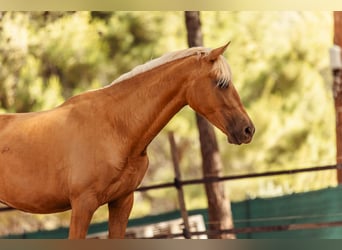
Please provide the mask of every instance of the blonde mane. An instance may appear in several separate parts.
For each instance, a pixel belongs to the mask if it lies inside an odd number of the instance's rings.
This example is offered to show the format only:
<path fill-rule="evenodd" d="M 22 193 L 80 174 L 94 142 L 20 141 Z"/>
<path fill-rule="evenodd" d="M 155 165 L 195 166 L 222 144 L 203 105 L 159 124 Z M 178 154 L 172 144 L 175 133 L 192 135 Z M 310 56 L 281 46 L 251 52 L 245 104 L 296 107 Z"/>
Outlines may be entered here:
<path fill-rule="evenodd" d="M 190 48 L 178 51 L 168 53 L 158 58 L 152 60 L 144 64 L 137 66 L 130 71 L 126 73 L 125 73 L 111 83 L 114 84 L 133 77 L 139 74 L 143 73 L 159 66 L 175 60 L 183 58 L 194 55 L 199 55 L 199 56 L 203 54 L 206 55 L 210 52 L 210 49 L 202 47 L 192 47 L 194 48 Z"/>
<path fill-rule="evenodd" d="M 146 72 L 164 64 L 180 59 L 190 56 L 197 55 L 200 57 L 208 55 L 211 50 L 210 48 L 200 47 L 194 47 L 186 49 L 168 53 L 160 57 L 147 62 L 147 63 L 137 66 L 130 71 L 122 75 L 112 82 L 110 85 L 115 84 L 124 80 L 129 79 L 139 74 Z M 220 79 L 224 80 L 225 84 L 231 81 L 231 71 L 229 66 L 223 56 L 219 56 L 221 60 L 217 60 L 217 61 L 213 66 L 213 71 L 216 76 Z"/>

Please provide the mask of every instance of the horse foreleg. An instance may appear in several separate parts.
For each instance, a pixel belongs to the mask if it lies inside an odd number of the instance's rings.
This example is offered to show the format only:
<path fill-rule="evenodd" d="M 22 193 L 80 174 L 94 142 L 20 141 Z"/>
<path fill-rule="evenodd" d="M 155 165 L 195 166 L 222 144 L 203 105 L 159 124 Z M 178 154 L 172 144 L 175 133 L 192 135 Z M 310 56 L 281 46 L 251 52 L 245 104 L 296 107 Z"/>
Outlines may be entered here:
<path fill-rule="evenodd" d="M 121 239 L 125 237 L 125 234 L 128 220 L 133 204 L 134 197 L 133 193 L 132 193 L 127 196 L 121 198 L 115 201 L 108 203 L 109 215 L 109 238 L 114 239 Z"/>
<path fill-rule="evenodd" d="M 86 237 L 91 220 L 93 215 L 95 211 L 98 207 L 97 203 L 94 201 L 93 203 L 91 199 L 78 198 L 80 199 L 78 199 L 73 201 L 72 204 L 72 209 L 70 226 L 69 233 L 69 239 L 82 239 L 86 238 Z"/>

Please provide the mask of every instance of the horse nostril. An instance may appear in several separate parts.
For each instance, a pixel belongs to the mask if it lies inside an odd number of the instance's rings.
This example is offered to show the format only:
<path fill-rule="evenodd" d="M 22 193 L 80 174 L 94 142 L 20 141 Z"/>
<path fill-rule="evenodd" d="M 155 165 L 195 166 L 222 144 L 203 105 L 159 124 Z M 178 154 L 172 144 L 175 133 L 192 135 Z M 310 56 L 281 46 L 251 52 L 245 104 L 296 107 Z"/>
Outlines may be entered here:
<path fill-rule="evenodd" d="M 249 126 L 248 126 L 244 129 L 245 135 L 250 136 L 252 136 L 254 133 L 254 128 Z"/>

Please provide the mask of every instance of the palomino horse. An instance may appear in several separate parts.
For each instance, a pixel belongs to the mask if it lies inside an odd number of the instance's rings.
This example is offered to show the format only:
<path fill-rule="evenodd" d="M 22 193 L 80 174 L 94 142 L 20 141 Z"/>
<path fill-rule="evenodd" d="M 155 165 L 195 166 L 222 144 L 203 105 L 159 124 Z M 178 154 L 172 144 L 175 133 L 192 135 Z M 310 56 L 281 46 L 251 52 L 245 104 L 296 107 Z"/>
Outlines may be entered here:
<path fill-rule="evenodd" d="M 9 114 L 0 115 L 0 201 L 12 207 L 31 213 L 52 213 L 72 209 L 69 234 L 69 238 L 85 238 L 93 214 L 98 207 L 107 203 L 109 211 L 109 238 L 124 238 L 126 226 L 133 203 L 133 193 L 141 181 L 148 166 L 147 147 L 153 139 L 174 115 L 184 106 L 188 104 L 226 134 L 229 142 L 234 144 L 249 143 L 254 133 L 254 127 L 243 106 L 233 85 L 230 68 L 222 55 L 228 45 L 212 50 L 200 47 L 170 53 L 140 66 L 123 75 L 107 87 L 74 96 L 61 105 L 51 110 L 37 113 Z"/>

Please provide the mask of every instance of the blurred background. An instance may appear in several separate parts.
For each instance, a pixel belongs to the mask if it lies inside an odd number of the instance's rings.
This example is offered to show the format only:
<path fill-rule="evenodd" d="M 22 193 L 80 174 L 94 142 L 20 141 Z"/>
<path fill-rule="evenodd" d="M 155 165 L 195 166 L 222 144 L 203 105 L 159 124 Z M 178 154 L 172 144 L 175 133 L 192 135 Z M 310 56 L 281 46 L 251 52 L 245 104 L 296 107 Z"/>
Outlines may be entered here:
<path fill-rule="evenodd" d="M 213 48 L 232 41 L 225 55 L 233 72 L 233 81 L 256 128 L 256 134 L 251 144 L 240 146 L 227 144 L 226 138 L 220 131 L 216 131 L 225 175 L 233 175 L 336 164 L 335 120 L 334 101 L 332 94 L 332 79 L 328 52 L 333 43 L 333 13 L 320 11 L 312 12 L 285 11 L 277 12 L 203 12 L 201 16 L 204 46 Z M 0 12 L 0 113 L 39 111 L 55 107 L 71 96 L 86 90 L 99 88 L 109 84 L 119 76 L 136 66 L 170 51 L 188 48 L 184 12 L 136 12 Z M 202 178 L 200 148 L 194 112 L 186 107 L 174 117 L 164 130 L 158 135 L 149 147 L 150 166 L 141 186 L 173 181 L 174 175 L 167 132 L 174 131 L 179 149 L 180 163 L 183 179 Z M 336 170 L 232 181 L 223 183 L 226 193 L 232 202 L 261 197 L 273 197 L 337 186 Z M 17 212 L 9 212 L 0 215 L 0 234 L 41 229 L 49 229 L 69 225 L 69 212 L 47 215 L 34 215 Z M 170 211 L 178 208 L 177 192 L 172 188 L 136 194 L 131 218 Z M 185 192 L 188 210 L 207 207 L 204 188 L 200 186 L 186 186 Z M 93 222 L 105 221 L 107 217 L 106 206 L 96 212 Z"/>

